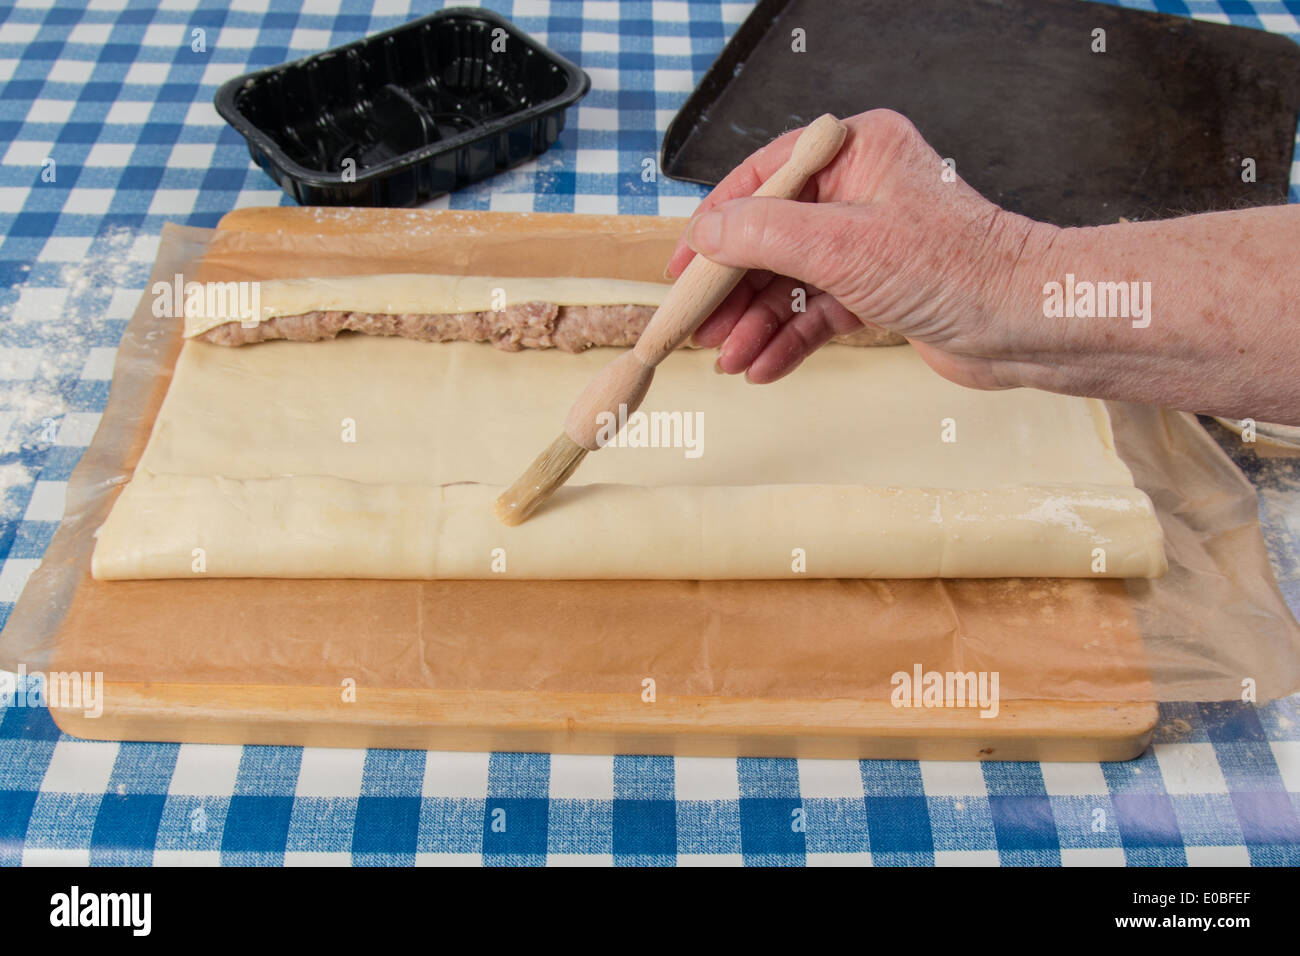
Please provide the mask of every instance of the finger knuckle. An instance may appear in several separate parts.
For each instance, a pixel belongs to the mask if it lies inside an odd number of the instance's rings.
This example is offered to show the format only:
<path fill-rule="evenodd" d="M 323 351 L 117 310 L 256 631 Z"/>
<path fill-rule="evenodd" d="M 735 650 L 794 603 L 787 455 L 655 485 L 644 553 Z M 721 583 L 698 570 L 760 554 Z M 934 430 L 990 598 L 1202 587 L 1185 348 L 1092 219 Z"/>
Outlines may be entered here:
<path fill-rule="evenodd" d="M 749 253 L 772 249 L 780 239 L 779 227 L 771 203 L 756 200 L 742 203 L 727 209 L 724 214 L 722 233 L 724 248 L 732 248 Z"/>
<path fill-rule="evenodd" d="M 887 137 L 892 139 L 907 140 L 919 135 L 914 125 L 906 116 L 893 110 L 882 108 L 869 111 L 863 115 L 864 125 L 868 133 L 874 137 Z"/>

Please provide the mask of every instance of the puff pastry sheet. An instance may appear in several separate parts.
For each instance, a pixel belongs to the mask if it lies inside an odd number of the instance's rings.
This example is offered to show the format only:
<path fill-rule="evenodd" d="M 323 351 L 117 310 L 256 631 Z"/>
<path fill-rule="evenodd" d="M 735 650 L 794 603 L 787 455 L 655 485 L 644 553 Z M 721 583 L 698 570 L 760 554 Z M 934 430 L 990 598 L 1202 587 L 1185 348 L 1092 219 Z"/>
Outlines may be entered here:
<path fill-rule="evenodd" d="M 642 411 L 690 415 L 698 448 L 609 446 L 588 457 L 566 487 L 525 524 L 506 529 L 493 516 L 492 501 L 559 432 L 570 403 L 616 350 L 504 352 L 480 343 L 429 344 L 394 338 L 345 336 L 311 344 L 272 342 L 238 350 L 187 340 L 140 464 L 98 533 L 92 572 L 98 579 L 224 577 L 764 579 L 794 577 L 1152 577 L 1166 570 L 1162 534 L 1150 503 L 1115 452 L 1103 403 L 1030 390 L 979 392 L 952 385 L 928 369 L 911 348 L 825 347 L 782 382 L 762 387 L 712 372 L 712 353 L 680 349 L 662 364 Z"/>

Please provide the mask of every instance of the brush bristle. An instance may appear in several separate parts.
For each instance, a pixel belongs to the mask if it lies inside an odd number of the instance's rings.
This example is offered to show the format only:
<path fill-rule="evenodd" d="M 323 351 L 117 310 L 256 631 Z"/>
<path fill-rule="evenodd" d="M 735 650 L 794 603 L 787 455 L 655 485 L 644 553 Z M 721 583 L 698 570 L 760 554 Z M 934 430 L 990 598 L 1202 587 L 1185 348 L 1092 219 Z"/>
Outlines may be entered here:
<path fill-rule="evenodd" d="M 508 527 L 521 524 L 571 476 L 586 455 L 588 450 L 575 442 L 566 434 L 562 434 L 541 454 L 533 462 L 520 478 L 497 499 L 494 510 L 499 520 Z"/>

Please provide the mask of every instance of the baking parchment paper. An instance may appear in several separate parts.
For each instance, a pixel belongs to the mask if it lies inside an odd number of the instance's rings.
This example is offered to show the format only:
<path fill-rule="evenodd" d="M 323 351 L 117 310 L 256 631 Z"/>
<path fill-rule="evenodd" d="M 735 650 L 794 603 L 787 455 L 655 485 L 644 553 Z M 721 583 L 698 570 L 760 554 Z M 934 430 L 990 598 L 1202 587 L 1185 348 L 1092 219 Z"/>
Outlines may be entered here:
<path fill-rule="evenodd" d="M 874 581 L 297 581 L 245 579 L 97 582 L 88 577 L 93 535 L 143 450 L 180 346 L 180 321 L 153 317 L 147 289 L 119 348 L 108 409 L 69 485 L 65 518 L 0 636 L 0 668 L 102 672 L 104 680 L 330 686 L 350 677 L 360 686 L 624 693 L 653 676 L 660 693 L 734 697 L 889 699 L 897 671 L 997 671 L 1002 700 L 1237 700 L 1247 688 L 1262 702 L 1300 689 L 1300 632 L 1272 577 L 1259 525 L 1254 489 L 1191 415 L 1111 403 L 1117 448 L 1157 507 L 1171 566 L 1164 579 L 1124 581 L 1041 579 Z M 180 274 L 202 280 L 424 271 L 520 275 L 571 274 L 656 279 L 682 223 L 668 218 L 287 209 L 237 211 L 218 232 L 167 225 L 150 285 Z"/>

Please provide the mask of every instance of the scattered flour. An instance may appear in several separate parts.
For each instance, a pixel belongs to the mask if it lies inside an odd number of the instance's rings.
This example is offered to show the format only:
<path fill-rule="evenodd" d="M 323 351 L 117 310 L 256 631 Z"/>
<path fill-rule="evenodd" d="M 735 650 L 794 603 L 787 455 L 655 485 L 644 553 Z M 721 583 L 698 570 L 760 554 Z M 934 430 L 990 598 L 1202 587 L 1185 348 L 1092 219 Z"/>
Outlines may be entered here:
<path fill-rule="evenodd" d="M 146 241 L 154 238 L 129 227 L 109 226 L 92 241 L 86 256 L 58 267 L 58 288 L 25 285 L 16 304 L 0 310 L 0 319 L 11 329 L 10 343 L 36 352 L 39 358 L 31 376 L 0 383 L 0 427 L 0 450 L 0 461 L 16 456 L 24 449 L 49 443 L 46 419 L 58 422 L 67 412 L 89 352 L 92 331 L 103 320 L 114 293 L 121 289 L 143 289 L 153 252 Z M 35 478 L 24 465 L 12 463 L 0 465 L 6 471 L 0 482 L 0 492 Z"/>
<path fill-rule="evenodd" d="M 1082 505 L 1109 510 L 1129 512 L 1136 508 L 1135 502 L 1126 498 L 1106 498 L 1102 497 L 1076 498 L 1061 496 L 1051 496 L 1040 502 L 1028 511 L 1018 516 L 1022 519 L 1063 527 L 1074 533 L 1088 536 L 1096 543 L 1107 543 L 1108 539 L 1104 539 L 1095 529 L 1081 518 L 1075 507 Z"/>
<path fill-rule="evenodd" d="M 0 521 L 10 521 L 18 518 L 19 505 L 12 500 L 9 493 L 11 489 L 28 485 L 33 480 L 26 467 L 18 463 L 0 464 Z"/>

